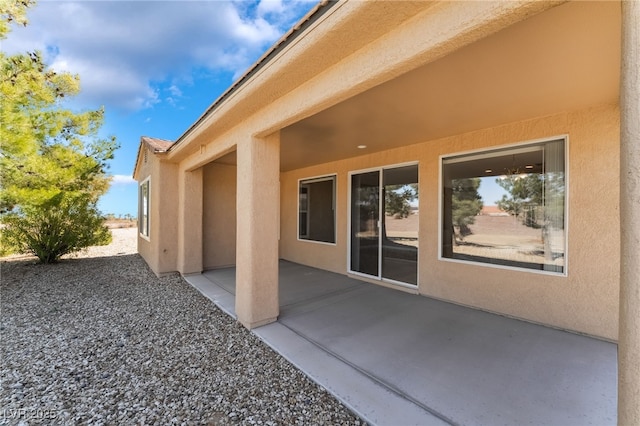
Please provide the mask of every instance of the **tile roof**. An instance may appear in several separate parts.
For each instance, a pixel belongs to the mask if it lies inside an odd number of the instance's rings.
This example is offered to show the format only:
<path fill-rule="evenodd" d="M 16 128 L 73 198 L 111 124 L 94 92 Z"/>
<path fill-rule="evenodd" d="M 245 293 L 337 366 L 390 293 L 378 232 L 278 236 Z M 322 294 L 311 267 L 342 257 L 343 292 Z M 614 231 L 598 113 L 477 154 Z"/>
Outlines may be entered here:
<path fill-rule="evenodd" d="M 141 142 L 147 145 L 151 149 L 152 149 L 154 153 L 161 153 L 166 152 L 173 143 L 171 141 L 145 136 L 141 136 Z"/>
<path fill-rule="evenodd" d="M 141 157 L 140 157 L 144 147 L 148 148 L 155 154 L 163 154 L 167 152 L 174 142 L 162 139 L 154 138 L 146 136 L 142 136 L 141 140 L 136 157 L 136 161 L 134 166 L 133 175 L 134 178 L 137 178 L 138 166 Z"/>

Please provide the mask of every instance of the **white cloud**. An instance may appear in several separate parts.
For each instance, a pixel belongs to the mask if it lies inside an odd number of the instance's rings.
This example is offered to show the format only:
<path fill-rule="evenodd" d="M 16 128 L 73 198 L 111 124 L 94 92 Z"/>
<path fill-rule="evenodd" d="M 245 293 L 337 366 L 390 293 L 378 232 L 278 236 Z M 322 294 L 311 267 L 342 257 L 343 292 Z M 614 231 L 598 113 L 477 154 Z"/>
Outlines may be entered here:
<path fill-rule="evenodd" d="M 129 175 L 121 175 L 117 174 L 112 176 L 111 183 L 115 185 L 126 185 L 133 184 L 137 183 L 137 181 L 133 179 L 133 177 Z"/>
<path fill-rule="evenodd" d="M 270 22 L 284 23 L 288 23 L 287 27 L 290 27 L 293 22 L 301 17 L 301 12 L 306 13 L 314 5 L 319 2 L 316 0 L 261 0 L 256 11 L 258 17 L 262 17 Z"/>
<path fill-rule="evenodd" d="M 174 84 L 175 85 L 170 86 L 168 90 L 170 91 L 171 95 L 175 97 L 179 97 L 182 96 L 182 92 L 179 87 Z"/>
<path fill-rule="evenodd" d="M 9 53 L 42 50 L 53 69 L 80 74 L 82 90 L 79 100 L 91 107 L 102 105 L 128 110 L 137 110 L 151 106 L 162 101 L 154 83 L 165 81 L 188 82 L 191 70 L 202 67 L 212 70 L 222 70 L 239 75 L 294 23 L 295 19 L 311 7 L 307 1 L 293 0 L 265 0 L 257 5 L 245 2 L 215 1 L 183 2 L 179 1 L 71 1 L 41 2 L 29 12 L 29 25 L 25 28 L 15 28 L 3 44 L 3 51 Z M 180 98 L 182 90 L 173 82 L 169 96 L 174 103 Z"/>
<path fill-rule="evenodd" d="M 175 106 L 177 105 L 180 98 L 182 98 L 183 94 L 179 87 L 177 85 L 173 84 L 166 90 L 169 92 L 169 96 L 165 97 L 165 101 L 170 104 L 170 105 Z"/>
<path fill-rule="evenodd" d="M 67 57 L 66 54 L 62 54 L 49 64 L 57 71 L 67 71 L 80 75 L 81 89 L 78 99 L 96 107 L 107 104 L 128 110 L 136 110 L 151 106 L 158 102 L 158 93 L 142 77 L 136 70 L 128 67 L 120 67 L 96 66 L 95 62 L 76 56 Z"/>
<path fill-rule="evenodd" d="M 270 13 L 282 13 L 285 11 L 284 6 L 281 0 L 262 0 L 258 6 L 257 11 L 259 15 L 263 16 Z"/>

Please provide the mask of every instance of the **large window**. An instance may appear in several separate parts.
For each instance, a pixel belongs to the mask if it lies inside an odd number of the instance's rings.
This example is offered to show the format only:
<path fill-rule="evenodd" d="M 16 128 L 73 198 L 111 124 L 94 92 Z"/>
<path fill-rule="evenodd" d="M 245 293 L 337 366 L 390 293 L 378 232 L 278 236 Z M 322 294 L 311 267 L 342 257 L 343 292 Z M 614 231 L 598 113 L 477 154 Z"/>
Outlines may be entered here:
<path fill-rule="evenodd" d="M 310 179 L 300 180 L 299 185 L 298 235 L 299 239 L 330 243 L 335 243 L 336 239 L 335 212 L 335 185 L 336 179 L 334 175 Z"/>
<path fill-rule="evenodd" d="M 149 208 L 150 204 L 149 202 L 150 194 L 150 181 L 148 177 L 140 184 L 139 189 L 139 197 L 138 220 L 138 225 L 139 233 L 143 236 L 148 238 L 150 233 L 149 218 L 150 212 Z"/>
<path fill-rule="evenodd" d="M 442 159 L 443 182 L 442 239 L 442 257 L 446 258 L 560 273 L 566 272 L 566 257 L 565 207 L 566 203 L 565 140 L 562 139 L 476 153 L 446 157 Z"/>

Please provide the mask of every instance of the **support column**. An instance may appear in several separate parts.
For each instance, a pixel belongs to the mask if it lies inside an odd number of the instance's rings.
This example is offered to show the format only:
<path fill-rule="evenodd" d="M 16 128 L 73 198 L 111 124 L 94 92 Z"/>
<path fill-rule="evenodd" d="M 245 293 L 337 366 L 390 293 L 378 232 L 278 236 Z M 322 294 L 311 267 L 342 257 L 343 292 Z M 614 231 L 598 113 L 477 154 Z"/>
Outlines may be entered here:
<path fill-rule="evenodd" d="M 619 319 L 618 366 L 618 425 L 640 425 L 640 1 L 622 1 L 622 57 L 620 99 L 621 129 L 620 215 L 621 239 L 620 315 Z"/>
<path fill-rule="evenodd" d="M 278 284 L 278 275 L 280 204 L 280 185 L 279 181 L 280 155 L 280 134 L 278 132 L 263 139 L 253 138 L 237 145 L 237 202 L 236 287 L 236 313 L 239 321 L 249 329 L 276 321 L 279 311 Z"/>
<path fill-rule="evenodd" d="M 202 167 L 193 171 L 179 171 L 179 187 L 178 248 L 178 271 L 183 274 L 201 273 L 203 268 L 202 259 L 203 246 L 202 242 L 203 176 Z"/>

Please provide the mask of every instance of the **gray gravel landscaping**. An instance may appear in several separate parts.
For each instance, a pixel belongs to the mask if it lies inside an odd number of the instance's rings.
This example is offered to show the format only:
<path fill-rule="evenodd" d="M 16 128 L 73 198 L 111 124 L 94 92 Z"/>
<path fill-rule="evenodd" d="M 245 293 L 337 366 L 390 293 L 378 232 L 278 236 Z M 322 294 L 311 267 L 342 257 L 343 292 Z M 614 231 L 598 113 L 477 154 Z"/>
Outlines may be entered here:
<path fill-rule="evenodd" d="M 135 229 L 116 229 L 114 233 L 114 243 L 105 247 L 97 247 L 53 265 L 36 265 L 33 258 L 15 257 L 2 259 L 0 343 L 1 367 L 0 424 L 188 424 L 351 424 L 358 425 L 363 423 L 330 395 L 192 288 L 178 274 L 158 279 L 135 252 Z"/>

